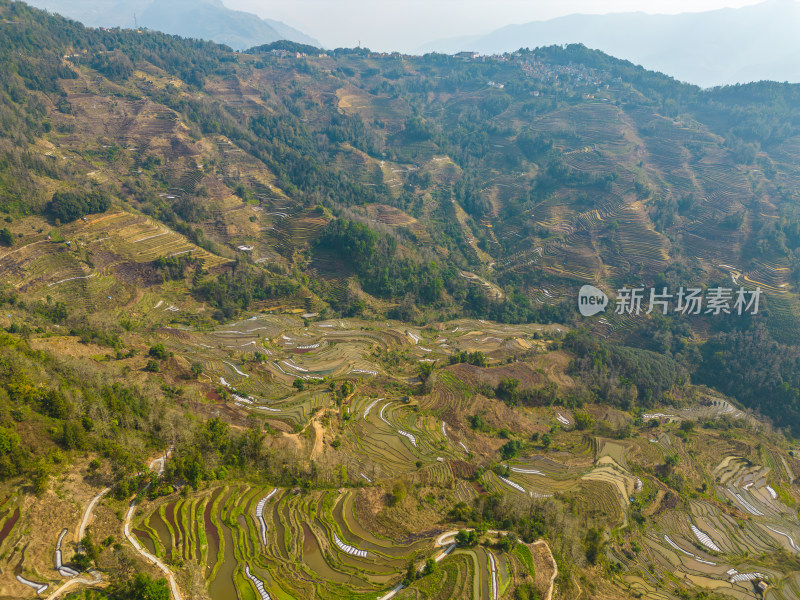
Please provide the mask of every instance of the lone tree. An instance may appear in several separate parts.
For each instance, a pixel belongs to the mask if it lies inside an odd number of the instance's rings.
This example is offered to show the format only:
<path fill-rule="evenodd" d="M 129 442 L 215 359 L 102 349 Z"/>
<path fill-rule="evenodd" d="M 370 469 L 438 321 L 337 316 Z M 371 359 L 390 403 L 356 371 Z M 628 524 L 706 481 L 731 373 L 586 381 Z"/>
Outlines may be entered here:
<path fill-rule="evenodd" d="M 428 558 L 426 561 L 423 573 L 424 575 L 428 575 L 434 573 L 437 568 L 437 564 L 434 558 Z"/>
<path fill-rule="evenodd" d="M 171 355 L 171 353 L 165 349 L 164 343 L 159 343 L 149 348 L 149 356 L 162 360 L 168 359 Z"/>

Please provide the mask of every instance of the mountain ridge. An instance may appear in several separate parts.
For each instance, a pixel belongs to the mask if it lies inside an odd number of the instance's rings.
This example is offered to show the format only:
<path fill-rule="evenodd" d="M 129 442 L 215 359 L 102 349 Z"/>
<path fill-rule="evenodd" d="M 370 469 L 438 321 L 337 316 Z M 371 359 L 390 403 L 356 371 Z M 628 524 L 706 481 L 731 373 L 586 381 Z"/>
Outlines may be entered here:
<path fill-rule="evenodd" d="M 702 87 L 762 80 L 800 82 L 800 67 L 793 59 L 800 51 L 800 44 L 795 33 L 800 26 L 800 3 L 790 0 L 770 0 L 756 5 L 695 13 L 684 13 L 673 15 L 655 15 L 642 12 L 614 13 L 604 15 L 582 14 L 569 15 L 548 20 L 505 26 L 488 34 L 438 40 L 421 47 L 420 52 L 438 51 L 452 53 L 462 50 L 472 50 L 487 54 L 510 52 L 521 48 L 570 43 L 580 43 Z"/>
<path fill-rule="evenodd" d="M 185 37 L 203 39 L 225 44 L 236 50 L 241 50 L 285 39 L 291 41 L 320 47 L 319 41 L 280 21 L 260 17 L 252 13 L 228 8 L 219 0 L 31 0 L 30 5 L 74 19 L 88 26 L 103 27 L 147 27 L 154 30 Z"/>

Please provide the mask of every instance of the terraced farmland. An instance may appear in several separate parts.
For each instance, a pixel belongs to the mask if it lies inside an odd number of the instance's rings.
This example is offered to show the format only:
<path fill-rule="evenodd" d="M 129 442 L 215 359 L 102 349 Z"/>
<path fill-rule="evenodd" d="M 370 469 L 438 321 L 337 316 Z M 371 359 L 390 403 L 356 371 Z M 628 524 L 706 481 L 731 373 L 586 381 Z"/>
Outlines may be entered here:
<path fill-rule="evenodd" d="M 410 543 L 398 542 L 376 536 L 359 523 L 353 511 L 353 497 L 357 492 L 299 495 L 288 490 L 269 491 L 261 488 L 227 487 L 214 489 L 197 498 L 162 505 L 141 519 L 135 531 L 142 543 L 166 559 L 196 563 L 204 572 L 211 598 L 229 598 L 236 588 L 240 594 L 248 594 L 255 578 L 262 582 L 265 592 L 272 597 L 313 595 L 324 598 L 348 597 L 353 591 L 361 593 L 378 592 L 397 579 L 410 558 L 417 553 L 431 551 L 433 541 L 424 539 Z M 264 521 L 263 538 L 259 515 Z"/>
<path fill-rule="evenodd" d="M 115 599 L 138 596 L 127 585 L 150 586 L 175 600 L 425 599 L 670 600 L 713 598 L 788 600 L 800 597 L 800 448 L 797 443 L 800 248 L 797 89 L 769 82 L 703 91 L 576 45 L 481 57 L 374 53 L 365 48 L 290 51 L 268 46 L 245 52 L 142 30 L 91 29 L 0 0 L 3 70 L 0 168 L 0 598 Z M 762 291 L 762 311 L 743 319 L 615 313 L 584 320 L 575 312 L 575 292 L 588 283 L 608 292 L 625 287 L 729 286 Z"/>

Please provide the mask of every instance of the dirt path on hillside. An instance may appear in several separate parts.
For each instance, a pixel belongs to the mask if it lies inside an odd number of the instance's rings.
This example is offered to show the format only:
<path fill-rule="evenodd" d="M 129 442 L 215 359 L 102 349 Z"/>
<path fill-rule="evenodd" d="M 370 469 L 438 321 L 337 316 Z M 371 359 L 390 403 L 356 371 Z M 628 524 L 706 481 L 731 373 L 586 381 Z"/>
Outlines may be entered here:
<path fill-rule="evenodd" d="M 135 501 L 131 501 L 130 506 L 125 518 L 123 526 L 123 532 L 125 537 L 142 557 L 153 564 L 164 573 L 168 581 L 170 588 L 173 600 L 183 600 L 172 571 L 161 561 L 146 550 L 133 535 L 130 530 L 130 524 L 134 514 L 136 506 Z"/>
<path fill-rule="evenodd" d="M 101 491 L 98 495 L 94 497 L 86 507 L 82 520 L 76 532 L 74 541 L 79 544 L 85 536 L 85 531 L 90 519 L 92 518 L 94 509 L 98 503 L 107 493 L 111 491 L 110 486 Z"/>
<path fill-rule="evenodd" d="M 542 540 L 539 540 L 532 545 L 542 546 L 546 549 L 551 561 L 553 572 L 550 578 L 548 590 L 544 600 L 552 600 L 552 596 L 554 591 L 554 582 L 558 575 L 558 569 L 557 564 L 550 548 L 546 541 Z"/>
<path fill-rule="evenodd" d="M 324 449 L 324 435 L 325 429 L 320 420 L 322 413 L 309 421 L 299 432 L 295 433 L 282 432 L 283 437 L 291 440 L 297 446 L 298 450 L 302 450 L 304 446 L 303 440 L 301 438 L 306 432 L 309 426 L 313 427 L 315 434 L 314 444 L 311 450 L 310 460 L 314 460 L 321 454 Z"/>
<path fill-rule="evenodd" d="M 314 428 L 315 436 L 314 445 L 311 453 L 310 460 L 315 460 L 323 451 L 324 432 L 325 430 L 318 417 L 312 420 L 312 427 Z"/>
<path fill-rule="evenodd" d="M 47 596 L 46 600 L 54 600 L 68 591 L 73 587 L 77 585 L 85 585 L 89 587 L 102 587 L 108 585 L 108 582 L 103 582 L 102 577 L 95 571 L 96 577 L 95 579 L 89 579 L 81 577 L 71 579 L 65 582 L 51 593 L 51 594 Z"/>
<path fill-rule="evenodd" d="M 160 560 L 151 554 L 142 546 L 131 532 L 130 527 L 136 507 L 135 499 L 131 501 L 123 523 L 123 533 L 125 537 L 139 554 L 149 562 L 150 562 L 163 572 L 169 584 L 173 600 L 182 600 L 182 596 L 174 576 L 170 569 Z M 164 472 L 165 464 L 165 457 L 161 456 L 150 463 L 150 469 L 158 472 L 159 475 Z"/>

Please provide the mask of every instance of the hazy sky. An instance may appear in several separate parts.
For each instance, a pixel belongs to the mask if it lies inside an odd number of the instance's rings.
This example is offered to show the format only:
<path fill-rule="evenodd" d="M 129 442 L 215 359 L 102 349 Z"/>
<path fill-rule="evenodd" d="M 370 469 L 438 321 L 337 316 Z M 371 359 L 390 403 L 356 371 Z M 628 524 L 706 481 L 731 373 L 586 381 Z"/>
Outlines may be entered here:
<path fill-rule="evenodd" d="M 222 0 L 226 6 L 283 21 L 318 39 L 326 47 L 355 46 L 359 43 L 374 50 L 389 50 L 412 51 L 421 45 L 440 38 L 486 33 L 505 25 L 547 19 L 573 13 L 599 13 L 641 11 L 653 13 L 672 13 L 707 10 L 756 4 L 761 0 L 464 0 Z"/>

